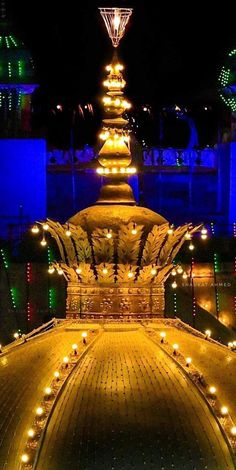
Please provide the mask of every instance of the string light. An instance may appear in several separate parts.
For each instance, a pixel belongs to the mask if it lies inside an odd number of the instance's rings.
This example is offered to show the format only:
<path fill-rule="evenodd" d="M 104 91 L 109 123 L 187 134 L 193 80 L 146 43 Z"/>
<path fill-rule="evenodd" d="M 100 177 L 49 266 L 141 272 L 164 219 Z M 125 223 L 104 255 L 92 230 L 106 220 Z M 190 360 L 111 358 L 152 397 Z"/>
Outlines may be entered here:
<path fill-rule="evenodd" d="M 49 274 L 53 274 L 55 271 L 55 269 L 53 265 L 50 265 L 48 269 Z"/>
<path fill-rule="evenodd" d="M 176 276 L 177 274 L 177 272 L 175 268 L 173 270 L 172 268 L 171 274 L 172 276 Z"/>
<path fill-rule="evenodd" d="M 178 266 L 177 268 L 177 272 L 178 274 L 182 274 L 183 272 L 183 270 L 182 266 Z"/>
<path fill-rule="evenodd" d="M 47 231 L 49 228 L 49 227 L 48 223 L 44 223 L 43 226 L 43 230 Z"/>
<path fill-rule="evenodd" d="M 194 246 L 192 242 L 189 244 L 189 250 L 192 251 L 193 251 L 195 247 Z"/>
<path fill-rule="evenodd" d="M 36 224 L 31 228 L 31 232 L 34 234 L 40 233 L 39 232 L 39 228 Z"/>
<path fill-rule="evenodd" d="M 176 317 L 177 313 L 177 295 L 175 291 L 173 294 L 174 309 L 174 314 Z"/>
<path fill-rule="evenodd" d="M 211 232 L 214 237 L 215 234 L 214 224 L 212 221 L 210 224 Z"/>
<path fill-rule="evenodd" d="M 43 247 L 47 245 L 47 243 L 45 238 L 44 235 L 40 243 Z"/>
<path fill-rule="evenodd" d="M 176 289 L 177 287 L 177 283 L 175 280 L 171 285 L 173 289 Z"/>

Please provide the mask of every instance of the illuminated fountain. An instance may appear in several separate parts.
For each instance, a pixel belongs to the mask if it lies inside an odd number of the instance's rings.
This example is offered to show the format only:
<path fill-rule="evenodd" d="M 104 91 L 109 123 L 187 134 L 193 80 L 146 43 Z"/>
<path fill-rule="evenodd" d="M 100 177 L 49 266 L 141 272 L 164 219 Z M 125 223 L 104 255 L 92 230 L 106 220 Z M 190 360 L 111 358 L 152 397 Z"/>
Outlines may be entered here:
<path fill-rule="evenodd" d="M 191 239 L 193 233 L 200 228 L 188 223 L 175 229 L 164 217 L 148 209 L 136 205 L 132 189 L 127 181 L 128 176 L 136 172 L 135 168 L 131 166 L 132 158 L 129 143 L 128 121 L 123 118 L 123 113 L 131 107 L 124 95 L 125 81 L 122 73 L 123 69 L 115 49 L 111 64 L 106 67 L 108 75 L 103 84 L 107 91 L 103 99 L 105 116 L 100 137 L 103 143 L 98 155 L 99 166 L 96 172 L 108 180 L 102 187 L 100 196 L 96 204 L 77 213 L 63 225 L 50 219 L 42 223 L 43 233 L 42 242 L 45 246 L 48 232 L 55 239 L 60 253 L 60 261 L 52 263 L 49 272 L 56 270 L 67 279 L 67 318 L 140 318 L 160 317 L 164 315 L 164 284 L 173 268 L 173 261 L 186 239 Z M 131 9 L 104 8 L 100 10 L 114 47 L 117 48 L 122 37 L 132 11 Z"/>

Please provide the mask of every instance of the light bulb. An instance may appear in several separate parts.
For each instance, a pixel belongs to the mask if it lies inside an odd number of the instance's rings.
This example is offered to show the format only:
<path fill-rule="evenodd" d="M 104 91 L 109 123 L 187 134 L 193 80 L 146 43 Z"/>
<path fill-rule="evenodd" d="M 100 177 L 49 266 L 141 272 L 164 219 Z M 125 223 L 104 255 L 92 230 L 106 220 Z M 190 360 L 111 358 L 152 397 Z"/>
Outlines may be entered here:
<path fill-rule="evenodd" d="M 36 225 L 35 225 L 31 228 L 31 232 L 34 234 L 35 234 L 39 233 L 39 227 Z"/>
<path fill-rule="evenodd" d="M 173 225 L 171 225 L 167 231 L 168 235 L 169 235 L 173 234 L 174 229 L 173 231 Z"/>
<path fill-rule="evenodd" d="M 176 269 L 173 269 L 171 272 L 172 277 L 173 276 L 176 276 L 177 274 Z"/>
<path fill-rule="evenodd" d="M 72 348 L 74 351 L 78 349 L 78 345 L 77 344 L 73 344 L 72 347 Z"/>
<path fill-rule="evenodd" d="M 131 231 L 132 235 L 136 235 L 137 233 L 136 225 L 134 222 L 133 227 Z"/>
<path fill-rule="evenodd" d="M 189 249 L 191 251 L 195 250 L 194 249 L 194 245 L 191 243 L 190 242 Z"/>
<path fill-rule="evenodd" d="M 110 239 L 112 238 L 112 234 L 110 229 L 108 229 L 106 236 L 109 240 Z"/>
<path fill-rule="evenodd" d="M 87 332 L 82 332 L 81 336 L 84 338 L 88 337 L 87 336 Z"/>
<path fill-rule="evenodd" d="M 38 407 L 36 410 L 36 414 L 39 416 L 42 416 L 44 412 L 43 408 L 42 407 Z"/>
<path fill-rule="evenodd" d="M 186 272 L 184 272 L 182 276 L 183 279 L 187 279 L 188 276 Z"/>
<path fill-rule="evenodd" d="M 52 266 L 49 266 L 48 271 L 48 273 L 53 274 L 55 270 L 56 269 Z"/>
<path fill-rule="evenodd" d="M 228 413 L 228 407 L 226 406 L 222 406 L 221 409 L 221 414 L 223 415 L 227 415 Z"/>
<path fill-rule="evenodd" d="M 177 272 L 178 274 L 182 274 L 183 272 L 183 268 L 180 266 L 177 267 Z"/>
<path fill-rule="evenodd" d="M 46 240 L 43 236 L 43 238 L 40 243 L 42 246 L 46 246 L 47 244 Z"/>
<path fill-rule="evenodd" d="M 43 230 L 47 231 L 49 228 L 49 227 L 48 223 L 44 223 L 43 226 Z"/>
<path fill-rule="evenodd" d="M 172 288 L 176 289 L 177 287 L 177 282 L 175 281 L 171 284 Z"/>
<path fill-rule="evenodd" d="M 32 428 L 30 429 L 29 429 L 27 433 L 28 435 L 28 437 L 33 438 L 35 436 L 35 432 Z"/>
<path fill-rule="evenodd" d="M 128 273 L 128 277 L 131 279 L 134 275 L 130 270 Z"/>
<path fill-rule="evenodd" d="M 113 21 L 114 27 L 117 31 L 118 30 L 120 23 L 121 20 L 119 14 L 115 13 L 115 14 Z"/>
<path fill-rule="evenodd" d="M 188 240 L 190 240 L 192 236 L 191 235 L 188 231 L 185 235 L 185 238 Z"/>
<path fill-rule="evenodd" d="M 68 228 L 65 233 L 66 233 L 66 236 L 69 237 L 71 236 L 71 232 L 69 228 Z"/>
<path fill-rule="evenodd" d="M 154 277 L 157 273 L 157 272 L 156 268 L 153 267 L 151 270 L 151 273 Z"/>
<path fill-rule="evenodd" d="M 57 271 L 58 275 L 63 275 L 63 271 L 60 267 Z"/>
<path fill-rule="evenodd" d="M 61 374 L 57 371 L 54 372 L 54 377 L 57 379 L 59 379 L 60 375 Z"/>
<path fill-rule="evenodd" d="M 174 345 L 173 343 L 173 347 L 174 351 L 177 351 L 179 348 L 179 346 L 176 342 Z"/>
<path fill-rule="evenodd" d="M 209 388 L 209 392 L 211 395 L 215 395 L 216 393 L 216 387 L 214 386 L 210 386 Z"/>
<path fill-rule="evenodd" d="M 66 365 L 67 364 L 69 363 L 69 359 L 66 355 L 63 359 L 63 361 Z"/>
<path fill-rule="evenodd" d="M 103 274 L 105 274 L 105 276 L 108 272 L 108 270 L 105 266 L 102 270 Z"/>
<path fill-rule="evenodd" d="M 79 274 L 81 274 L 82 273 L 82 269 L 79 267 L 76 268 L 76 273 Z"/>
<path fill-rule="evenodd" d="M 29 458 L 28 454 L 22 454 L 21 459 L 22 462 L 24 463 L 28 463 L 29 462 Z"/>
<path fill-rule="evenodd" d="M 50 395 L 52 392 L 52 391 L 51 387 L 46 387 L 44 391 L 46 395 Z"/>
<path fill-rule="evenodd" d="M 205 335 L 208 337 L 212 336 L 211 335 L 211 330 L 207 329 L 206 331 L 205 329 Z"/>
<path fill-rule="evenodd" d="M 186 359 L 186 363 L 187 367 L 191 364 L 192 360 L 191 357 L 187 357 Z"/>

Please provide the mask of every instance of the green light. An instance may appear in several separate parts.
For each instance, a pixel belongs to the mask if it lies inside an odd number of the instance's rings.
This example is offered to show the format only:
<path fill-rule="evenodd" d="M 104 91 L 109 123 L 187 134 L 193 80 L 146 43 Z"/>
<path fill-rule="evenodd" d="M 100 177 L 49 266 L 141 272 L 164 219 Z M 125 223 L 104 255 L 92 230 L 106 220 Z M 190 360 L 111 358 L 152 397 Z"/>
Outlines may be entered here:
<path fill-rule="evenodd" d="M 18 62 L 18 68 L 19 76 L 22 76 L 23 74 L 23 63 L 20 59 Z"/>
<path fill-rule="evenodd" d="M 8 62 L 8 75 L 10 79 L 12 76 L 12 69 L 11 62 Z"/>
<path fill-rule="evenodd" d="M 51 309 L 55 308 L 56 300 L 56 293 L 54 288 L 50 288 L 49 291 L 49 309 Z"/>
<path fill-rule="evenodd" d="M 8 48 L 10 48 L 10 45 L 8 37 L 6 35 L 5 39 L 7 47 Z"/>

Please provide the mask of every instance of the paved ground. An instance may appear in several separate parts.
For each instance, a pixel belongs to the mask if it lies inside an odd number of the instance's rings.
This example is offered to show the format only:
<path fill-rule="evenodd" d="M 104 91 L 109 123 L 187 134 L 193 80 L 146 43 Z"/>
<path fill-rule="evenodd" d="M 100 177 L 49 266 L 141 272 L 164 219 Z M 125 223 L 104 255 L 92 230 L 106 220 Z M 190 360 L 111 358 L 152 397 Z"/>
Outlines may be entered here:
<path fill-rule="evenodd" d="M 226 445 L 212 415 L 192 384 L 185 378 L 175 364 L 155 345 L 139 331 L 119 332 L 108 331 L 104 333 L 82 361 L 70 380 L 58 403 L 49 425 L 36 470 L 158 470 L 204 470 L 225 470 L 234 468 Z"/>
<path fill-rule="evenodd" d="M 19 468 L 20 455 L 27 439 L 27 431 L 32 425 L 36 407 L 43 396 L 43 391 L 53 377 L 53 373 L 58 367 L 63 357 L 71 351 L 71 344 L 81 341 L 81 337 L 79 331 L 65 331 L 61 327 L 45 335 L 43 335 L 25 344 L 13 349 L 6 354 L 0 357 L 0 470 L 14 470 Z"/>

